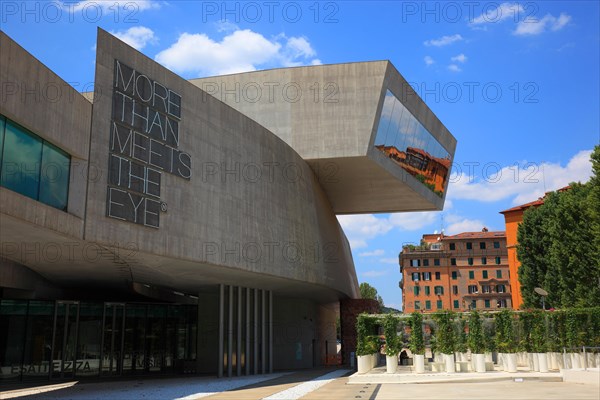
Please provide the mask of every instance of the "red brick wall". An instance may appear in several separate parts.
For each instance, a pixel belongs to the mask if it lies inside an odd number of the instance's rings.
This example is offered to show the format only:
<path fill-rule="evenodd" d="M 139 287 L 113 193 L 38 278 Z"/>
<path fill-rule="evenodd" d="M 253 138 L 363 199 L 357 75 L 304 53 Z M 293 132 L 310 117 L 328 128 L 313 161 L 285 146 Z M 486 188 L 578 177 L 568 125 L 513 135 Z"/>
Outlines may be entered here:
<path fill-rule="evenodd" d="M 350 353 L 356 351 L 356 319 L 358 315 L 364 312 L 372 314 L 379 312 L 379 304 L 376 300 L 366 299 L 348 299 L 340 301 L 340 319 L 342 343 L 342 364 L 346 365 L 350 365 Z"/>

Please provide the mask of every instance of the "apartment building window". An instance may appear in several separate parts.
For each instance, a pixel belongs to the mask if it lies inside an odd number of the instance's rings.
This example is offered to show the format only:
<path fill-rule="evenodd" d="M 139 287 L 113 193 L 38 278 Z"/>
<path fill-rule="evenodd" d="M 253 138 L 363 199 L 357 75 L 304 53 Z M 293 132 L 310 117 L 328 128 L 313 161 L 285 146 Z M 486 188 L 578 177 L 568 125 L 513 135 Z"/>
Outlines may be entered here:
<path fill-rule="evenodd" d="M 497 265 L 501 264 L 501 257 L 495 257 L 495 262 Z"/>
<path fill-rule="evenodd" d="M 443 308 L 443 304 L 442 300 L 437 300 L 436 305 L 436 307 L 438 310 Z"/>
<path fill-rule="evenodd" d="M 456 247 L 455 243 L 450 243 L 449 245 L 449 249 L 451 250 L 455 250 L 456 248 Z"/>
<path fill-rule="evenodd" d="M 475 279 L 474 275 L 474 271 L 470 270 L 469 273 L 469 279 Z"/>
<path fill-rule="evenodd" d="M 466 245 L 466 249 L 468 250 L 472 250 L 472 242 L 467 242 Z"/>
<path fill-rule="evenodd" d="M 500 308 L 506 308 L 507 306 L 507 300 L 505 299 L 501 299 L 497 301 L 497 307 Z"/>
<path fill-rule="evenodd" d="M 498 278 L 502 278 L 502 270 L 496 270 L 496 277 Z"/>
<path fill-rule="evenodd" d="M 456 280 L 457 278 L 457 271 L 452 271 L 452 275 L 451 275 L 453 280 Z"/>
<path fill-rule="evenodd" d="M 419 281 L 420 275 L 418 272 L 413 272 L 412 275 L 412 280 L 415 281 Z"/>
<path fill-rule="evenodd" d="M 505 293 L 506 291 L 505 285 L 496 285 L 496 292 L 499 293 Z"/>
<path fill-rule="evenodd" d="M 412 259 L 414 260 L 410 260 L 410 266 L 413 267 L 419 267 L 420 265 L 420 260 L 418 259 Z"/>
<path fill-rule="evenodd" d="M 422 275 L 424 281 L 430 281 L 431 279 L 431 272 L 423 272 Z"/>
<path fill-rule="evenodd" d="M 485 309 L 486 308 L 490 308 L 490 301 L 491 300 L 488 299 L 484 300 Z"/>
<path fill-rule="evenodd" d="M 444 290 L 443 286 L 435 286 L 434 289 L 434 293 L 437 295 L 442 295 L 444 294 Z"/>
<path fill-rule="evenodd" d="M 486 249 L 486 242 L 480 242 L 479 244 L 479 248 L 482 249 Z"/>
<path fill-rule="evenodd" d="M 441 274 L 438 270 L 436 273 L 435 271 L 435 279 L 437 280 L 441 280 Z"/>
<path fill-rule="evenodd" d="M 420 301 L 416 301 L 415 300 L 414 305 L 415 310 L 419 310 L 421 309 L 421 305 Z"/>
<path fill-rule="evenodd" d="M 482 293 L 491 293 L 491 286 L 489 285 L 482 285 Z"/>
<path fill-rule="evenodd" d="M 425 286 L 424 293 L 425 291 L 425 295 L 430 295 L 430 286 Z"/>
<path fill-rule="evenodd" d="M 477 308 L 477 300 L 472 300 L 471 303 L 471 309 L 473 309 L 473 310 Z"/>
<path fill-rule="evenodd" d="M 427 267 L 428 265 L 429 267 L 429 259 L 423 259 L 423 266 Z"/>
<path fill-rule="evenodd" d="M 425 306 L 426 310 L 430 310 L 431 308 L 431 301 L 427 300 L 425 302 Z"/>
<path fill-rule="evenodd" d="M 420 287 L 418 286 L 414 286 L 413 288 L 413 292 L 415 296 L 418 296 L 420 292 Z"/>
<path fill-rule="evenodd" d="M 453 307 L 456 309 L 460 308 L 459 307 L 459 302 L 458 300 L 454 300 L 453 303 Z"/>
<path fill-rule="evenodd" d="M 433 243 L 435 244 L 431 244 L 430 249 L 433 250 L 441 250 L 441 243 Z"/>
<path fill-rule="evenodd" d="M 468 288 L 468 293 L 470 294 L 474 294 L 478 293 L 478 286 L 476 285 L 469 285 Z"/>
<path fill-rule="evenodd" d="M 483 280 L 484 279 L 488 279 L 488 272 L 487 270 L 483 270 L 482 273 Z"/>
<path fill-rule="evenodd" d="M 456 266 L 456 258 L 451 258 L 451 259 L 450 261 L 452 266 Z"/>
<path fill-rule="evenodd" d="M 493 246 L 495 249 L 499 249 L 500 247 L 500 242 L 496 241 L 493 242 Z"/>
<path fill-rule="evenodd" d="M 468 265 L 473 265 L 473 259 L 474 258 L 470 257 L 468 259 Z"/>
<path fill-rule="evenodd" d="M 487 263 L 487 259 L 486 257 L 482 257 L 481 259 L 481 263 L 482 265 L 486 265 Z"/>
<path fill-rule="evenodd" d="M 458 287 L 457 285 L 453 285 L 452 288 L 452 290 L 454 295 L 458 295 Z"/>
<path fill-rule="evenodd" d="M 434 266 L 439 266 L 440 264 L 440 260 L 439 258 L 435 258 L 434 261 Z"/>

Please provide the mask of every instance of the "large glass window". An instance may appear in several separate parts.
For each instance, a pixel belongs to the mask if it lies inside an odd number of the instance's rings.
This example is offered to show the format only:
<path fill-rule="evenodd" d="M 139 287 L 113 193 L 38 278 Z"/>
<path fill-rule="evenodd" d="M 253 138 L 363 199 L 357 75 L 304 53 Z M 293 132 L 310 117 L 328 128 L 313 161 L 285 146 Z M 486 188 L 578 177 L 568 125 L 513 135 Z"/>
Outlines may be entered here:
<path fill-rule="evenodd" d="M 70 166 L 70 156 L 66 153 L 18 125 L 0 116 L 0 185 L 14 191 L 59 209 L 66 210 L 67 204 Z"/>
<path fill-rule="evenodd" d="M 39 201 L 62 210 L 66 210 L 69 181 L 69 172 L 70 160 L 68 155 L 61 150 L 44 141 L 42 156 L 40 180 Z"/>
<path fill-rule="evenodd" d="M 2 163 L 1 180 L 1 185 L 14 191 L 37 200 L 39 191 L 39 177 L 40 163 L 42 151 L 42 141 L 38 138 L 22 129 L 9 121 L 6 124 Z"/>
<path fill-rule="evenodd" d="M 375 141 L 375 147 L 438 195 L 442 196 L 446 188 L 452 161 L 449 153 L 422 125 L 406 108 L 400 100 L 396 98 L 392 92 L 388 90 L 385 97 Z"/>

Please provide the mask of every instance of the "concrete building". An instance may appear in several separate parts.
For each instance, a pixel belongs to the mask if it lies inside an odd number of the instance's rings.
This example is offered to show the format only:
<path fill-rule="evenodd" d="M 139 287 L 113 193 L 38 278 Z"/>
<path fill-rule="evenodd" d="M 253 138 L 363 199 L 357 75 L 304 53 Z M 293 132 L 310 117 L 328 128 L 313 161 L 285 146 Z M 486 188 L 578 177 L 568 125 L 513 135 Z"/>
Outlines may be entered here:
<path fill-rule="evenodd" d="M 474 309 L 490 311 L 501 308 L 512 308 L 510 278 L 505 232 L 490 232 L 485 228 L 480 232 L 466 232 L 450 236 L 442 234 L 424 234 L 419 245 L 405 245 L 399 257 L 400 266 L 403 312 L 408 313 L 418 310 L 428 313 L 440 310 L 467 311 Z"/>
<path fill-rule="evenodd" d="M 0 77 L 4 88 L 0 103 L 0 381 L 122 376 L 140 374 L 202 373 L 227 376 L 320 366 L 336 351 L 335 319 L 340 313 L 340 302 L 355 310 L 351 300 L 360 298 L 351 250 L 335 214 L 394 211 L 440 210 L 443 206 L 448 179 L 436 192 L 375 146 L 417 147 L 438 158 L 452 161 L 457 142 L 388 61 L 290 68 L 187 81 L 100 29 L 98 33 L 94 93 L 81 95 L 1 31 Z M 208 83 L 215 82 L 229 94 L 220 97 Z M 281 87 L 274 96 L 257 90 Z"/>
<path fill-rule="evenodd" d="M 519 309 L 523 303 L 521 291 L 521 286 L 519 280 L 518 271 L 521 264 L 517 256 L 517 249 L 518 239 L 517 237 L 518 227 L 523 220 L 523 215 L 525 211 L 532 207 L 538 207 L 542 205 L 546 196 L 550 191 L 543 196 L 533 201 L 499 212 L 504 215 L 505 220 L 507 243 L 509 271 L 510 271 L 510 282 L 512 289 L 511 293 L 512 297 L 512 304 L 515 309 Z M 571 187 L 567 186 L 557 190 L 560 192 L 567 190 Z"/>

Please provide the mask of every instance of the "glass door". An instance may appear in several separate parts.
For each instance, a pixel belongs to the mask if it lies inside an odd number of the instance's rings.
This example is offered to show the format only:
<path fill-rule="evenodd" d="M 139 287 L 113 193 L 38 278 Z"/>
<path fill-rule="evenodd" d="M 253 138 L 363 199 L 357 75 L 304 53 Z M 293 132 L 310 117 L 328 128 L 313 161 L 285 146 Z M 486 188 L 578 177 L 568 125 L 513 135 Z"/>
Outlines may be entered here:
<path fill-rule="evenodd" d="M 120 375 L 122 372 L 122 354 L 123 345 L 125 316 L 123 303 L 104 303 L 103 324 L 101 363 L 101 375 L 108 376 Z"/>
<path fill-rule="evenodd" d="M 68 378 L 73 377 L 76 369 L 76 353 L 78 332 L 79 312 L 79 303 L 72 301 L 57 301 L 55 304 L 55 313 L 52 346 L 52 353 L 51 378 Z"/>

